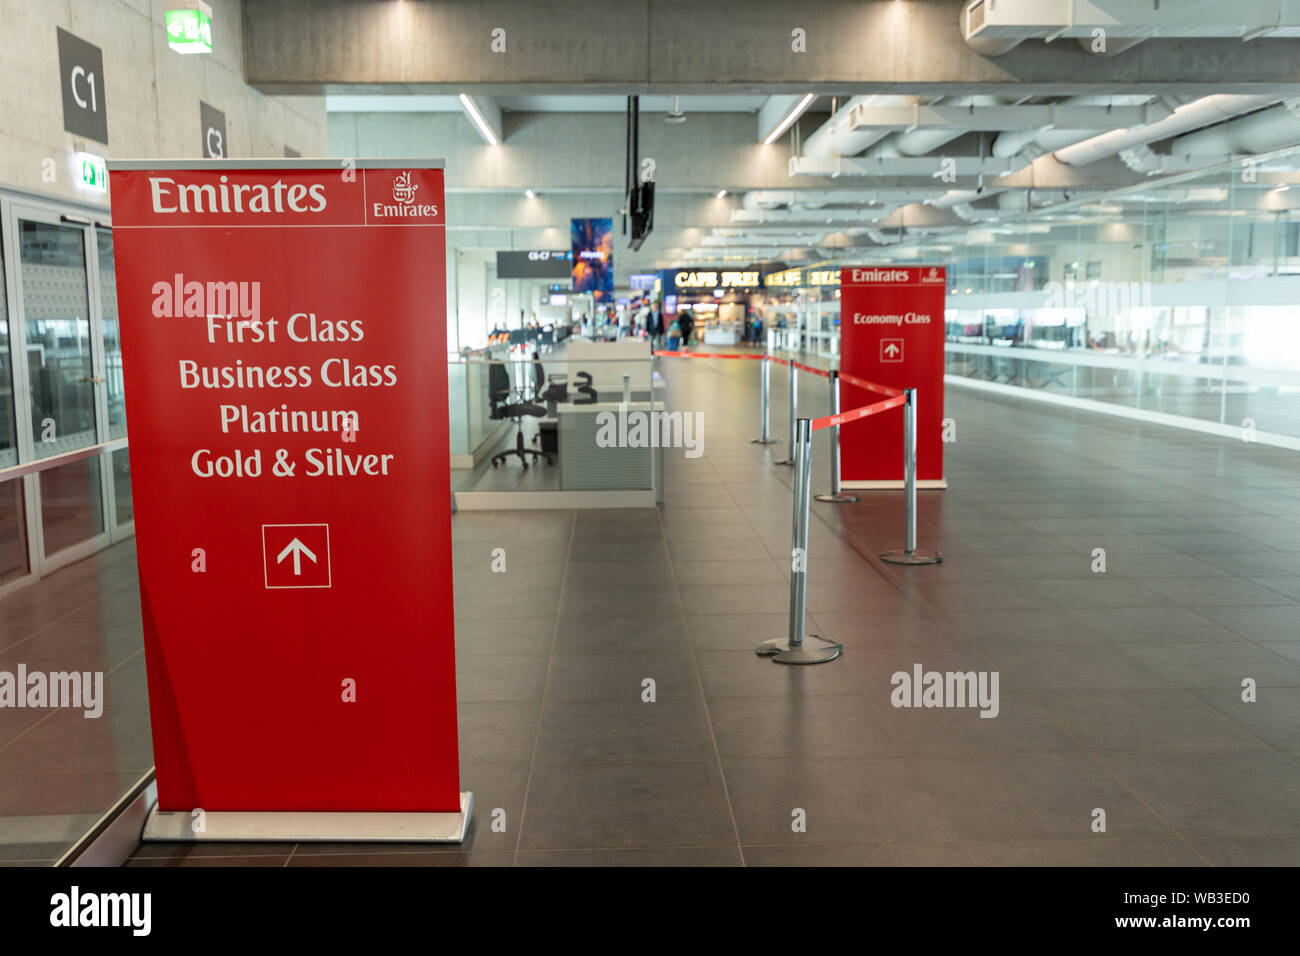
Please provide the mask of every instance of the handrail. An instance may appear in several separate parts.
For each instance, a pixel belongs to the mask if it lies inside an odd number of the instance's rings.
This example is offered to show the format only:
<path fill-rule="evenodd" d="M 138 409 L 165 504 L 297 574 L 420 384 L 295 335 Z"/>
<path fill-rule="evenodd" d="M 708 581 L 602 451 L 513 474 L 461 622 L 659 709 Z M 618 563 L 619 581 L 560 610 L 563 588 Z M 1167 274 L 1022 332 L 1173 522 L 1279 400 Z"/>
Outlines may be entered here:
<path fill-rule="evenodd" d="M 127 447 L 128 438 L 120 438 L 52 456 L 0 469 L 0 482 L 7 481 L 91 458 L 103 453 Z"/>

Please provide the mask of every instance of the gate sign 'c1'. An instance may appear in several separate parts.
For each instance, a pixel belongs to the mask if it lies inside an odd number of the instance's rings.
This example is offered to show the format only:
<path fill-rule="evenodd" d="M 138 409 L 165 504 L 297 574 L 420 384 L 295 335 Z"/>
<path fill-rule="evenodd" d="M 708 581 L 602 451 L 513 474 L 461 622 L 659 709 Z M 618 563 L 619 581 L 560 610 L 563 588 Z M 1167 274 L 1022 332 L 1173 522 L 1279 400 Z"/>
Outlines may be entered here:
<path fill-rule="evenodd" d="M 108 145 L 106 96 L 102 50 L 61 28 L 56 28 L 64 124 L 64 131 Z"/>

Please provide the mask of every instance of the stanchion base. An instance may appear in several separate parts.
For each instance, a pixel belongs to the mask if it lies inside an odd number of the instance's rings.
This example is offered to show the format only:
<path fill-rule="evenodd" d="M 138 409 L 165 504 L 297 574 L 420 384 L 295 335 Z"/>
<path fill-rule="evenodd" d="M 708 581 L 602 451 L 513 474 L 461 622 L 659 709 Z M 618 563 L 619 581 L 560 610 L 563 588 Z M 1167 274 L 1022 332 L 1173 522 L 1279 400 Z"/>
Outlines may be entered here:
<path fill-rule="evenodd" d="M 749 440 L 753 443 L 763 445 L 768 445 L 781 442 L 782 439 L 778 438 L 756 438 Z"/>
<path fill-rule="evenodd" d="M 881 559 L 888 563 L 913 566 L 938 564 L 942 562 L 942 556 L 938 551 L 922 550 L 918 549 L 910 552 L 903 550 L 885 552 L 880 555 Z"/>
<path fill-rule="evenodd" d="M 827 493 L 819 494 L 814 496 L 815 500 L 830 503 L 854 503 L 860 500 L 858 495 L 853 494 L 841 491 L 837 493 Z"/>
<path fill-rule="evenodd" d="M 806 635 L 804 643 L 792 647 L 788 639 L 769 640 L 762 643 L 755 650 L 756 655 L 771 657 L 775 662 L 789 664 L 813 664 L 831 661 L 841 654 L 844 645 L 827 641 L 816 635 Z"/>

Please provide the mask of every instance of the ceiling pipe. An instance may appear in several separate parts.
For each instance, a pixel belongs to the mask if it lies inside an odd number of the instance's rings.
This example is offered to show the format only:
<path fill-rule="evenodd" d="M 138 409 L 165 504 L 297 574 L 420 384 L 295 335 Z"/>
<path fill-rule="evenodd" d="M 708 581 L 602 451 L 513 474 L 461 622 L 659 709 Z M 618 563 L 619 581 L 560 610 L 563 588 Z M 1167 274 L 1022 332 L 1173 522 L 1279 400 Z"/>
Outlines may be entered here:
<path fill-rule="evenodd" d="M 778 224 L 786 226 L 800 224 L 816 228 L 823 225 L 838 223 L 865 223 L 874 222 L 889 215 L 898 205 L 894 204 L 870 209 L 855 208 L 847 209 L 824 209 L 813 211 L 794 209 L 757 210 L 732 209 L 729 220 L 734 224 Z"/>
<path fill-rule="evenodd" d="M 905 130 L 891 135 L 868 150 L 866 156 L 889 158 L 923 156 L 969 132 L 969 128 L 954 126 L 946 127 Z M 971 95 L 949 105 L 974 108 L 1005 105 L 1004 98 L 987 95 Z"/>
<path fill-rule="evenodd" d="M 942 196 L 927 202 L 926 204 L 938 208 L 952 208 L 958 205 L 973 202 L 985 195 L 978 190 L 950 190 Z M 994 194 L 989 191 L 989 195 Z"/>
<path fill-rule="evenodd" d="M 991 149 L 994 156 L 1003 157 L 1013 156 L 1024 152 L 1026 159 L 1031 161 L 1044 154 L 1101 134 L 1104 130 L 1082 129 L 1045 128 L 1046 129 L 1007 131 L 1002 133 L 994 140 Z M 1059 107 L 1080 106 L 1139 106 L 1151 102 L 1152 96 L 1144 94 L 1123 94 L 1113 96 L 1089 95 L 1066 98 L 1058 103 Z"/>
<path fill-rule="evenodd" d="M 1175 138 L 1170 145 L 1170 153 L 1175 156 L 1216 156 L 1259 153 L 1300 142 L 1300 98 L 1289 98 L 1277 106 Z"/>
<path fill-rule="evenodd" d="M 750 210 L 767 209 L 785 206 L 808 208 L 820 208 L 825 206 L 850 204 L 857 205 L 877 203 L 881 202 L 880 192 L 874 190 L 799 190 L 749 190 L 742 199 L 743 207 Z"/>
<path fill-rule="evenodd" d="M 1075 166 L 1084 165 L 1117 155 L 1124 150 L 1158 141 L 1258 109 L 1276 101 L 1277 96 L 1219 94 L 1201 98 L 1177 108 L 1172 115 L 1158 122 L 1130 130 L 1114 130 L 1053 151 L 1055 158 L 1063 164 Z"/>

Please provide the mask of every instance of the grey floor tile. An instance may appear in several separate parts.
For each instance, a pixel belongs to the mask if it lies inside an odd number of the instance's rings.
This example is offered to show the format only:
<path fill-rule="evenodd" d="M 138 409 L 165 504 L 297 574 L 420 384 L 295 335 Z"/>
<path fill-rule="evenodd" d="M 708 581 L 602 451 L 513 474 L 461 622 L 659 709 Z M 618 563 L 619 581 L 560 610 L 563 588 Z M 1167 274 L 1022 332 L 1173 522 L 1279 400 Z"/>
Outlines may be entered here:
<path fill-rule="evenodd" d="M 741 865 L 741 855 L 738 847 L 711 846 L 707 847 L 674 847 L 623 849 L 526 851 L 519 853 L 516 865 L 522 867 L 701 867 L 736 867 Z"/>
<path fill-rule="evenodd" d="M 1032 753 L 1071 753 L 1080 751 L 1080 745 L 1059 727 L 1029 694 L 1009 692 L 999 682 L 999 692 L 990 707 L 971 706 L 959 707 L 899 707 L 874 704 L 875 712 L 898 751 L 907 755 L 940 755 Z M 995 714 L 985 718 L 981 713 Z"/>
<path fill-rule="evenodd" d="M 1145 608 L 1103 609 L 1076 612 L 1078 618 L 1086 621 L 1089 628 L 1111 642 L 1124 645 L 1133 644 L 1182 643 L 1201 642 L 1238 642 L 1240 636 L 1207 619 L 1199 608 L 1194 612 L 1185 608 L 1169 606 Z"/>
<path fill-rule="evenodd" d="M 1137 795 L 1184 837 L 1300 837 L 1300 766 L 1276 751 L 1213 753 L 1158 753 L 1104 754 L 1099 758 Z"/>
<path fill-rule="evenodd" d="M 768 844 L 900 842 L 927 843 L 955 841 L 956 835 L 930 794 L 915 778 L 901 758 L 771 758 L 723 759 L 723 766 L 742 844 Z M 796 832 L 797 811 L 803 811 L 804 832 Z"/>
<path fill-rule="evenodd" d="M 1258 686 L 1300 686 L 1300 664 L 1294 663 L 1262 646 L 1247 642 L 1228 643 L 1152 644 L 1122 647 L 1124 652 L 1164 675 L 1173 683 L 1186 688 L 1241 688 L 1243 678 L 1252 678 Z"/>
<path fill-rule="evenodd" d="M 1176 551 L 1195 554 L 1202 553 L 1246 552 L 1257 551 L 1261 545 L 1247 537 L 1227 532 L 1193 532 L 1158 535 L 1154 536 L 1157 543 Z"/>
<path fill-rule="evenodd" d="M 860 757 L 898 754 L 888 733 L 865 699 L 857 696 L 808 695 L 795 697 L 717 697 L 709 700 L 708 709 L 718 752 L 722 757 Z"/>
<path fill-rule="evenodd" d="M 743 846 L 746 866 L 805 867 L 846 866 L 855 867 L 877 866 L 894 867 L 971 866 L 973 861 L 964 843 L 872 843 L 850 844 L 836 842 L 832 844 L 775 845 Z"/>
<path fill-rule="evenodd" d="M 763 640 L 788 637 L 788 610 L 784 612 L 761 614 L 737 614 L 731 613 L 691 615 L 686 618 L 686 628 L 692 643 L 698 650 L 713 651 L 751 651 Z"/>
<path fill-rule="evenodd" d="M 978 647 L 1006 644 L 1101 644 L 1109 639 L 1090 624 L 1094 615 L 1080 616 L 1058 609 L 1030 608 L 1006 608 L 1002 609 L 952 609 L 945 615 L 955 628 Z"/>
<path fill-rule="evenodd" d="M 685 627 L 681 613 L 656 611 L 639 616 L 592 617 L 565 619 L 558 628 L 555 645 L 556 652 L 662 651 L 685 647 L 687 643 Z"/>
<path fill-rule="evenodd" d="M 455 629 L 455 646 L 458 657 L 486 655 L 545 655 L 550 653 L 555 634 L 555 619 L 539 616 L 535 618 L 484 618 L 457 621 Z"/>
<path fill-rule="evenodd" d="M 1087 579 L 1065 580 L 1043 580 L 1030 582 L 1028 586 L 1051 602 L 1057 608 L 1090 609 L 1121 607 L 1150 607 L 1169 603 L 1164 597 L 1138 582 L 1099 574 Z"/>
<path fill-rule="evenodd" d="M 1067 754 L 1006 755 L 993 761 L 986 756 L 967 756 L 908 758 L 910 768 L 964 841 L 1084 839 L 1092 836 L 1093 809 L 1104 808 L 1107 814 L 1107 832 L 1113 837 L 1167 837 L 1172 835 L 1162 821 L 1138 801 L 1091 756 Z"/>
<path fill-rule="evenodd" d="M 789 666 L 776 663 L 769 658 L 759 657 L 751 650 L 733 651 L 697 651 L 696 658 L 706 697 L 751 697 L 798 696 L 820 694 L 847 695 L 859 693 L 861 688 L 859 679 L 842 658 L 814 666 Z"/>
<path fill-rule="evenodd" d="M 494 763 L 527 762 L 532 759 L 540 718 L 540 701 L 536 700 L 458 702 L 458 717 L 459 751 L 462 763 Z"/>
<path fill-rule="evenodd" d="M 653 702 L 642 701 L 639 696 L 629 695 L 625 700 L 587 699 L 548 700 L 544 708 L 536 758 L 537 765 L 597 762 L 671 760 L 709 760 L 716 756 L 703 699 L 687 697 L 665 697 Z"/>
<path fill-rule="evenodd" d="M 1009 692 L 1054 690 L 1109 690 L 1169 686 L 1170 680 L 1157 669 L 1146 666 L 1126 648 L 1108 645 L 1085 645 L 1005 644 L 1000 646 L 984 648 L 982 652 L 991 667 L 1000 673 L 1001 686 Z"/>
<path fill-rule="evenodd" d="M 358 851 L 350 849 L 346 844 L 335 844 L 336 852 L 330 853 L 294 854 L 285 865 L 293 867 L 442 867 L 493 866 L 513 866 L 515 853 L 508 851 L 477 851 L 409 850 L 401 852 Z"/>
<path fill-rule="evenodd" d="M 1300 614 L 1294 606 L 1287 605 L 1254 607 L 1246 606 L 1222 607 L 1208 607 L 1194 606 L 1190 608 L 1201 616 L 1236 634 L 1251 640 L 1289 642 L 1300 641 Z"/>
<path fill-rule="evenodd" d="M 1114 838 L 1099 834 L 1090 839 L 974 841 L 962 844 L 979 866 L 1065 866 L 1136 867 L 1143 866 L 1176 867 L 1204 866 L 1206 860 L 1183 840 L 1174 838 Z"/>
<path fill-rule="evenodd" d="M 1182 606 L 1251 606 L 1295 604 L 1292 599 L 1277 592 L 1240 578 L 1230 577 L 1188 578 L 1164 579 L 1136 578 L 1137 582 L 1147 589 L 1165 598 L 1168 602 Z"/>
<path fill-rule="evenodd" d="M 1238 838 L 1195 838 L 1190 841 L 1192 847 L 1212 865 L 1226 867 L 1282 866 L 1289 867 L 1300 867 L 1300 838 L 1274 838 L 1260 839 Z"/>
<path fill-rule="evenodd" d="M 1300 749 L 1300 686 L 1280 687 L 1260 686 L 1256 692 L 1256 699 L 1251 702 L 1244 701 L 1240 685 L 1230 688 L 1193 690 L 1194 695 L 1233 722 L 1269 745 L 1282 750 Z"/>
<path fill-rule="evenodd" d="M 653 690 L 656 697 L 699 697 L 701 692 L 690 648 L 681 645 L 668 649 L 654 650 L 558 652 L 552 656 L 547 688 L 547 699 L 600 699 L 620 701 L 640 701 L 646 690 L 644 683 L 647 679 L 654 681 Z"/>
<path fill-rule="evenodd" d="M 534 770 L 521 837 L 520 850 L 583 849 L 610 849 L 640 847 L 731 846 L 737 844 L 721 776 L 715 760 L 690 761 L 559 764 L 539 764 Z"/>
<path fill-rule="evenodd" d="M 460 702 L 533 700 L 541 699 L 550 659 L 546 655 L 498 654 L 461 657 L 457 659 L 457 697 Z"/>
<path fill-rule="evenodd" d="M 1184 690 L 1164 689 L 1076 692 L 1044 694 L 1038 697 L 1044 709 L 1087 750 L 1094 752 L 1141 752 L 1258 750 L 1263 746 L 1253 737 Z"/>

